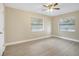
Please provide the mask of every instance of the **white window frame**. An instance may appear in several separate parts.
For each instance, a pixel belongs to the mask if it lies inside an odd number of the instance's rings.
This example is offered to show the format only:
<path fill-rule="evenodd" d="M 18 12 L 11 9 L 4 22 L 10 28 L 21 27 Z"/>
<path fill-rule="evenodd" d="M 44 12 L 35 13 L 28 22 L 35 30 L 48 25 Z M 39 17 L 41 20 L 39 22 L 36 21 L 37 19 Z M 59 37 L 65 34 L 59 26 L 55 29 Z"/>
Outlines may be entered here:
<path fill-rule="evenodd" d="M 60 19 L 59 24 L 59 31 L 64 32 L 75 32 L 75 18 L 73 17 L 69 17 L 71 18 L 66 18 Z M 69 20 L 73 22 L 72 25 L 73 23 L 73 29 L 72 29 L 68 27 L 67 27 L 68 31 L 67 29 L 66 31 L 66 27 L 62 29 L 61 26 L 66 26 L 69 24 L 61 24 L 61 21 L 64 23 L 65 20 Z M 71 25 L 70 23 L 69 26 Z M 68 28 L 69 28 L 70 29 L 68 29 Z"/>
<path fill-rule="evenodd" d="M 42 32 L 44 29 L 44 20 L 45 19 L 41 18 L 32 17 L 31 20 L 31 24 L 32 32 Z M 33 29 L 33 26 L 32 28 L 33 24 L 32 22 L 36 20 L 42 20 L 42 28 L 40 29 Z"/>

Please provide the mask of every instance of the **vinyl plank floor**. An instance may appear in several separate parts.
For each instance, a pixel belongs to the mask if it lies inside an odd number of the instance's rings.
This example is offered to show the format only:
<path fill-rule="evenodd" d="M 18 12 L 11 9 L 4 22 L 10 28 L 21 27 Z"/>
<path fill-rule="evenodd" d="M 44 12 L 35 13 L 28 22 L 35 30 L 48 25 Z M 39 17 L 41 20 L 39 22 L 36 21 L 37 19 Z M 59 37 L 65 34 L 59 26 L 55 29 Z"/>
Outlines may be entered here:
<path fill-rule="evenodd" d="M 79 56 L 79 43 L 66 40 L 53 37 L 54 38 L 50 38 L 38 40 L 24 43 L 19 44 L 10 46 L 7 46 L 4 52 L 3 56 Z"/>

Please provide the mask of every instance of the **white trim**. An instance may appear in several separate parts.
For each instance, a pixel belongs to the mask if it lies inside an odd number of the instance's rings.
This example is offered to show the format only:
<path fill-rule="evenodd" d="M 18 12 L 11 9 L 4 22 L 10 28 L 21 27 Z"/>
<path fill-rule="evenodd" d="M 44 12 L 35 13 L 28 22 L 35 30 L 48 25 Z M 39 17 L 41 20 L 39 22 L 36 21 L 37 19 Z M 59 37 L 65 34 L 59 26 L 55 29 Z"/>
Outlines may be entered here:
<path fill-rule="evenodd" d="M 79 40 L 66 37 L 59 36 L 53 35 L 51 36 L 63 39 L 72 41 L 77 42 L 79 42 Z"/>
<path fill-rule="evenodd" d="M 2 56 L 5 49 L 5 47 L 1 47 L 0 50 L 0 56 Z"/>
<path fill-rule="evenodd" d="M 47 35 L 49 36 L 45 36 L 36 38 L 25 40 L 16 42 L 6 43 L 5 46 L 15 45 L 18 44 L 31 41 L 42 39 L 52 37 L 52 35 Z"/>
<path fill-rule="evenodd" d="M 16 42 L 6 43 L 5 46 L 15 45 L 18 44 L 27 42 L 37 40 L 47 38 L 51 37 L 55 37 L 63 39 L 72 41 L 77 42 L 79 42 L 79 40 L 70 38 L 60 36 L 52 35 L 47 35 L 49 36 L 45 36 L 36 38 L 25 40 Z M 6 48 L 3 48 L 3 52 L 4 50 Z"/>

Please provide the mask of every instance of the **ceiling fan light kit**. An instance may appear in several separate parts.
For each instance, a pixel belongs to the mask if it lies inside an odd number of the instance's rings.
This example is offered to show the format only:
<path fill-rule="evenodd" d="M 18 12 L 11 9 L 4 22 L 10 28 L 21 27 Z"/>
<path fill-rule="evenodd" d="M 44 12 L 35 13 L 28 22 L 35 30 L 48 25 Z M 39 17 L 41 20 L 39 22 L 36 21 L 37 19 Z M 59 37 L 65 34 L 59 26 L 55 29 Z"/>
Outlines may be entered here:
<path fill-rule="evenodd" d="M 50 4 L 45 4 L 42 6 L 46 8 L 46 11 L 51 12 L 54 10 L 59 10 L 60 8 L 55 7 L 59 4 L 57 3 L 48 3 Z"/>

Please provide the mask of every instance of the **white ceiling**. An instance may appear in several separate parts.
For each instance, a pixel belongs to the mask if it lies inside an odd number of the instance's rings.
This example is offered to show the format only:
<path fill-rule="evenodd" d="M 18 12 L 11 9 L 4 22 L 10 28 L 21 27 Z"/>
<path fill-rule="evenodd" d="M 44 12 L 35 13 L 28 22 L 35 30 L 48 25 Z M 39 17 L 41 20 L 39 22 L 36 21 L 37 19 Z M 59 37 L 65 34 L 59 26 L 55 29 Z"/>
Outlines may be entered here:
<path fill-rule="evenodd" d="M 14 8 L 26 11 L 29 11 L 38 13 L 50 16 L 54 16 L 66 13 L 70 12 L 77 11 L 79 10 L 79 3 L 60 3 L 58 4 L 60 5 L 56 6 L 60 8 L 60 10 L 53 10 L 53 12 L 47 12 L 42 9 L 45 9 L 42 5 L 46 3 L 6 3 L 5 6 Z"/>

